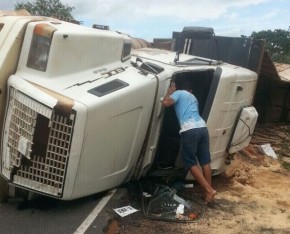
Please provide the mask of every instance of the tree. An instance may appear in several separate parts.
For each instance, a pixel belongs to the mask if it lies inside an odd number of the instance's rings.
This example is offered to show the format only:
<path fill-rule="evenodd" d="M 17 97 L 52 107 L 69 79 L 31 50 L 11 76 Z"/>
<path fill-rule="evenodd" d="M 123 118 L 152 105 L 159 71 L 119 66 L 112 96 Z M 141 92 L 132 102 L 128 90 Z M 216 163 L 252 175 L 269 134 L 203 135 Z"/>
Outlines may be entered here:
<path fill-rule="evenodd" d="M 69 19 L 73 20 L 74 19 L 71 13 L 71 12 L 76 8 L 65 5 L 62 4 L 60 0 L 36 0 L 35 2 L 19 3 L 17 2 L 15 6 L 15 10 L 26 9 L 30 14 L 35 15 L 53 17 L 60 17 L 63 19 Z"/>
<path fill-rule="evenodd" d="M 266 42 L 266 48 L 274 62 L 277 62 L 290 64 L 290 28 L 289 26 L 288 30 L 276 29 L 274 31 L 270 30 L 265 30 L 257 32 L 252 32 L 251 37 L 258 39 L 264 39 Z"/>

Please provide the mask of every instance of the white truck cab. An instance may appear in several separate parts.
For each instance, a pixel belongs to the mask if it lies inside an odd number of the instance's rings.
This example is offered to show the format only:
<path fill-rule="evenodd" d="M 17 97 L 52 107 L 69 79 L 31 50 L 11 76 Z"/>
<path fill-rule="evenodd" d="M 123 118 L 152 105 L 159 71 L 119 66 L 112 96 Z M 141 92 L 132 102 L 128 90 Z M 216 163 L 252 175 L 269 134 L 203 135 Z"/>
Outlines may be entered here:
<path fill-rule="evenodd" d="M 184 80 L 191 80 L 193 92 L 199 101 L 200 112 L 207 123 L 210 137 L 210 147 L 213 171 L 217 174 L 223 171 L 238 118 L 243 108 L 251 105 L 257 80 L 257 74 L 244 68 L 183 54 L 179 54 L 179 61 L 175 62 L 175 52 L 148 48 L 131 50 L 132 41 L 128 35 L 108 30 L 95 29 L 48 18 L 36 18 L 1 17 L 0 24 L 3 30 L 11 19 L 21 30 L 24 40 L 18 48 L 19 58 L 16 52 L 11 56 L 6 53 L 2 63 L 12 56 L 14 67 L 1 78 L 1 84 L 7 84 L 7 96 L 1 96 L 1 103 L 6 100 L 6 109 L 0 113 L 3 117 L 1 141 L 1 175 L 12 185 L 59 199 L 68 200 L 79 198 L 115 187 L 133 178 L 144 176 L 152 169 L 157 168 L 162 164 L 175 165 L 178 159 L 179 143 L 179 128 L 173 108 L 163 109 L 160 100 L 173 80 L 177 85 Z M 5 37 L 12 36 L 12 28 L 6 32 L 1 30 L 0 35 Z M 246 121 L 254 122 L 256 117 L 251 117 Z M 245 136 L 234 136 L 239 140 Z M 0 69 L 7 67 L 0 64 Z M 14 43 L 10 43 L 11 50 Z"/>

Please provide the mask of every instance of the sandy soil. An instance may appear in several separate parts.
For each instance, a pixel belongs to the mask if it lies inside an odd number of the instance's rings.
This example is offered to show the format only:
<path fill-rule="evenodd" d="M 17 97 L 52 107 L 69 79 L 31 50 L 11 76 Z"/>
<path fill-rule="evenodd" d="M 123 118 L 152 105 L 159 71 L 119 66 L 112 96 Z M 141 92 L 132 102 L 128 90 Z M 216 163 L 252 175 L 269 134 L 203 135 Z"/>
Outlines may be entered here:
<path fill-rule="evenodd" d="M 275 233 L 282 234 L 290 233 L 290 173 L 289 169 L 290 149 L 290 125 L 269 125 L 257 127 L 250 145 L 244 150 L 234 155 L 230 159 L 230 163 L 227 169 L 224 173 L 213 178 L 213 184 L 218 192 L 214 204 L 206 208 L 205 216 L 201 219 L 193 223 L 186 223 L 168 222 L 145 219 L 141 212 L 133 214 L 124 218 L 117 218 L 113 219 L 106 229 L 106 233 L 215 233 Z M 258 150 L 259 144 L 270 143 L 278 156 L 278 160 L 264 155 Z M 197 185 L 193 190 L 198 193 L 199 189 Z"/>

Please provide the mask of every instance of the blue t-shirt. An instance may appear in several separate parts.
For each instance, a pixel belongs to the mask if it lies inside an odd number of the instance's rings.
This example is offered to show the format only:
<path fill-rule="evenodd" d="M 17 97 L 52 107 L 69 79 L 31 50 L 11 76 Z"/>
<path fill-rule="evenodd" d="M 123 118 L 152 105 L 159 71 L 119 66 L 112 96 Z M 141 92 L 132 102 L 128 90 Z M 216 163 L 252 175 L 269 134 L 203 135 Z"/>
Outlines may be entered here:
<path fill-rule="evenodd" d="M 206 127 L 206 124 L 199 114 L 198 102 L 195 96 L 191 93 L 185 90 L 176 90 L 175 92 L 170 95 L 170 96 L 174 101 L 174 106 L 177 117 L 181 128 L 180 133 L 186 131 L 190 129 L 197 128 Z"/>

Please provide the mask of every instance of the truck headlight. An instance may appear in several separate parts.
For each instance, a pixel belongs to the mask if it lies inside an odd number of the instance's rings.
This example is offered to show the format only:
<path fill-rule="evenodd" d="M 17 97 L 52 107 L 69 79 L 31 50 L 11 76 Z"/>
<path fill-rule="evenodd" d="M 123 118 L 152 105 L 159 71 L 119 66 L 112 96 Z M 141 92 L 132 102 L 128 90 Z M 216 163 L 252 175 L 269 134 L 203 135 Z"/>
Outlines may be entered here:
<path fill-rule="evenodd" d="M 49 25 L 45 24 L 37 24 L 34 29 L 33 34 L 32 40 L 31 44 L 27 63 L 27 67 L 35 69 L 41 71 L 46 71 L 49 54 L 50 48 L 51 43 L 53 34 L 56 29 L 53 27 Z"/>

